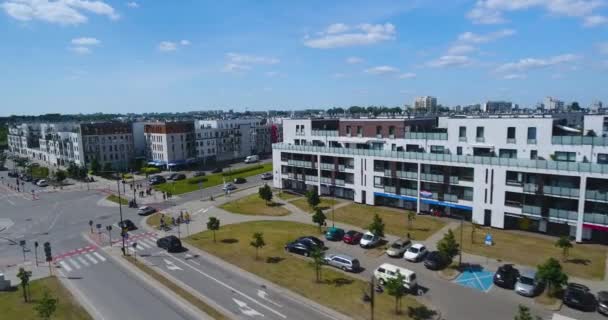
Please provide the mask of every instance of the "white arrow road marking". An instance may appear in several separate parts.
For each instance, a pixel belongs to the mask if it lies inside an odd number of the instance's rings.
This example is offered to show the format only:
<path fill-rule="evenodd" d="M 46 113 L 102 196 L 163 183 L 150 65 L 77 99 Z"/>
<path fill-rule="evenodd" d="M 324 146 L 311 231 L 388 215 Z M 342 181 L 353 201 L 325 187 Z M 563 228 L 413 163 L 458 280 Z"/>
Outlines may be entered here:
<path fill-rule="evenodd" d="M 240 309 L 241 312 L 246 315 L 251 317 L 258 316 L 264 317 L 264 315 L 250 307 L 244 302 L 233 298 L 233 301 L 237 304 Z"/>
<path fill-rule="evenodd" d="M 173 271 L 178 270 L 184 270 L 182 269 L 176 265 L 171 261 L 167 259 L 164 259 L 164 261 L 166 264 L 168 269 Z"/>
<path fill-rule="evenodd" d="M 283 306 L 269 299 L 268 296 L 267 292 L 258 289 L 257 295 L 261 298 L 269 302 L 278 307 L 282 307 Z"/>

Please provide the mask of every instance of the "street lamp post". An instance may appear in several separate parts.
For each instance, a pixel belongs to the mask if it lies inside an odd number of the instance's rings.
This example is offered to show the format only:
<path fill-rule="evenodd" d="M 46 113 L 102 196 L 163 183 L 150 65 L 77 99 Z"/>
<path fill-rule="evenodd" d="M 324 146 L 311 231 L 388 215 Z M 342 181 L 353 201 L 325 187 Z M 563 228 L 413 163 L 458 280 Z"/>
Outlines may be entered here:
<path fill-rule="evenodd" d="M 123 220 L 122 205 L 121 201 L 122 201 L 120 190 L 120 180 L 121 182 L 120 176 L 117 176 L 116 179 L 118 195 L 119 212 L 120 218 L 120 222 L 119 227 L 120 225 L 122 230 L 123 226 Z M 123 255 L 127 256 L 126 255 L 126 251 L 125 246 L 126 245 L 125 241 L 125 237 L 121 235 L 122 241 L 122 249 Z M 118 172 L 114 171 L 102 171 L 102 173 L 115 174 L 119 173 Z M 122 235 L 122 231 L 121 234 Z"/>

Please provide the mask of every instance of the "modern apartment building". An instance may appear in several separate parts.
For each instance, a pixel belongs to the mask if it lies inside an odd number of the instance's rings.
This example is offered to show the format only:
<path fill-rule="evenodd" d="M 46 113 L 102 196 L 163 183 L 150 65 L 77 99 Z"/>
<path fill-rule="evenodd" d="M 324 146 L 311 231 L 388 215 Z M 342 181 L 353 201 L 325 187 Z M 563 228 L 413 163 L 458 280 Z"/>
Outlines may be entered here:
<path fill-rule="evenodd" d="M 595 133 L 605 132 L 608 115 L 580 115 L 580 126 L 572 126 L 569 119 L 554 115 L 490 116 L 484 117 L 464 116 L 425 118 L 378 119 L 326 119 L 284 120 L 283 125 L 283 143 L 273 144 L 274 186 L 278 188 L 301 190 L 316 189 L 320 194 L 346 198 L 368 205 L 384 205 L 419 211 L 437 208 L 450 215 L 463 217 L 476 223 L 497 228 L 514 228 L 556 235 L 571 235 L 578 241 L 590 240 L 608 243 L 608 142 L 608 138 L 587 136 L 592 129 Z"/>
<path fill-rule="evenodd" d="M 417 110 L 425 110 L 432 113 L 436 112 L 437 108 L 437 99 L 436 97 L 428 96 L 422 96 L 420 97 L 416 97 L 414 101 L 414 109 Z"/>
<path fill-rule="evenodd" d="M 193 121 L 175 121 L 171 122 L 167 122 L 158 122 L 148 123 L 144 125 L 144 130 L 146 145 L 146 156 L 150 164 L 169 168 L 185 164 L 196 162 L 195 131 Z"/>
<path fill-rule="evenodd" d="M 565 110 L 565 105 L 564 101 L 562 101 L 556 98 L 552 97 L 546 97 L 544 101 L 544 108 L 547 110 L 560 112 Z"/>

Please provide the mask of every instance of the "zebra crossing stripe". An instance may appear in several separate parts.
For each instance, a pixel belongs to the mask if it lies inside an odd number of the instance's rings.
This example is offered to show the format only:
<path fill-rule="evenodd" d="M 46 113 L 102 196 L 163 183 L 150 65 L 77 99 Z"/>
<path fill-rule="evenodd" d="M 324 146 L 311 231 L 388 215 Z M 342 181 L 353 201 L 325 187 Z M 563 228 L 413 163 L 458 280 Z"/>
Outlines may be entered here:
<path fill-rule="evenodd" d="M 147 244 L 151 247 L 156 247 L 156 244 L 152 241 L 148 239 L 144 239 L 141 241 Z"/>
<path fill-rule="evenodd" d="M 151 248 L 150 247 L 148 244 L 143 241 L 143 239 L 138 242 L 138 246 L 141 246 L 147 249 Z"/>
<path fill-rule="evenodd" d="M 106 261 L 106 257 L 105 259 L 103 256 L 96 252 L 93 252 L 93 255 L 102 261 Z"/>
<path fill-rule="evenodd" d="M 72 269 L 68 264 L 63 261 L 60 261 L 59 263 L 63 269 L 67 271 L 67 272 L 71 272 L 72 270 Z"/>
<path fill-rule="evenodd" d="M 86 253 L 88 254 L 85 254 L 85 257 L 89 260 L 94 264 L 97 264 L 97 260 L 93 258 L 90 254 Z"/>
<path fill-rule="evenodd" d="M 70 259 L 66 260 L 69 261 L 76 269 L 80 269 L 82 267 L 74 260 Z"/>
<path fill-rule="evenodd" d="M 90 266 L 89 265 L 89 263 L 80 256 L 77 257 L 77 258 L 79 262 L 83 264 L 86 267 Z"/>

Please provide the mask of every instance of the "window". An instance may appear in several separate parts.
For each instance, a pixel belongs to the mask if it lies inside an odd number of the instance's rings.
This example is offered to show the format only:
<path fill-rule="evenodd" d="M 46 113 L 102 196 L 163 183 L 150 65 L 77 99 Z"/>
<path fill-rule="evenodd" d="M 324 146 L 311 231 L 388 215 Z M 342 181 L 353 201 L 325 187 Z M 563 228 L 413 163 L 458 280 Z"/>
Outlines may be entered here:
<path fill-rule="evenodd" d="M 530 159 L 535 160 L 539 159 L 538 158 L 538 151 L 536 150 L 531 150 L 530 153 Z"/>
<path fill-rule="evenodd" d="M 536 144 L 536 138 L 537 132 L 536 127 L 528 127 L 527 136 L 527 140 L 528 144 Z"/>
<path fill-rule="evenodd" d="M 500 149 L 499 152 L 499 157 L 502 158 L 517 158 L 517 150 L 513 149 Z"/>
<path fill-rule="evenodd" d="M 376 135 L 378 136 L 382 136 L 382 126 L 376 126 Z"/>
<path fill-rule="evenodd" d="M 460 126 L 459 129 L 459 141 L 466 141 L 466 126 Z"/>
<path fill-rule="evenodd" d="M 599 153 L 597 157 L 597 163 L 600 164 L 608 164 L 608 154 L 605 154 Z"/>
<path fill-rule="evenodd" d="M 389 126 L 389 136 L 394 137 L 395 133 L 395 126 Z"/>
<path fill-rule="evenodd" d="M 347 135 L 351 135 L 351 126 L 346 126 L 346 133 Z"/>
<path fill-rule="evenodd" d="M 357 134 L 358 136 L 362 136 L 363 132 L 362 130 L 363 130 L 362 126 L 357 126 Z"/>
<path fill-rule="evenodd" d="M 516 139 L 516 128 L 514 127 L 508 127 L 507 130 L 507 143 L 515 143 Z"/>
<path fill-rule="evenodd" d="M 429 152 L 434 153 L 443 154 L 445 150 L 445 147 L 443 146 L 432 145 L 431 147 L 431 151 Z"/>
<path fill-rule="evenodd" d="M 576 153 L 574 152 L 568 152 L 556 151 L 554 155 L 554 160 L 557 161 L 575 162 L 576 160 Z"/>
<path fill-rule="evenodd" d="M 462 155 L 462 147 L 458 146 L 460 147 L 457 147 L 457 155 Z"/>
<path fill-rule="evenodd" d="M 479 142 L 481 142 L 485 141 L 484 136 L 484 127 L 480 126 L 479 125 L 476 129 L 476 140 Z"/>
<path fill-rule="evenodd" d="M 374 187 L 380 188 L 383 187 L 384 183 L 383 185 L 383 178 L 381 177 L 374 177 Z"/>

